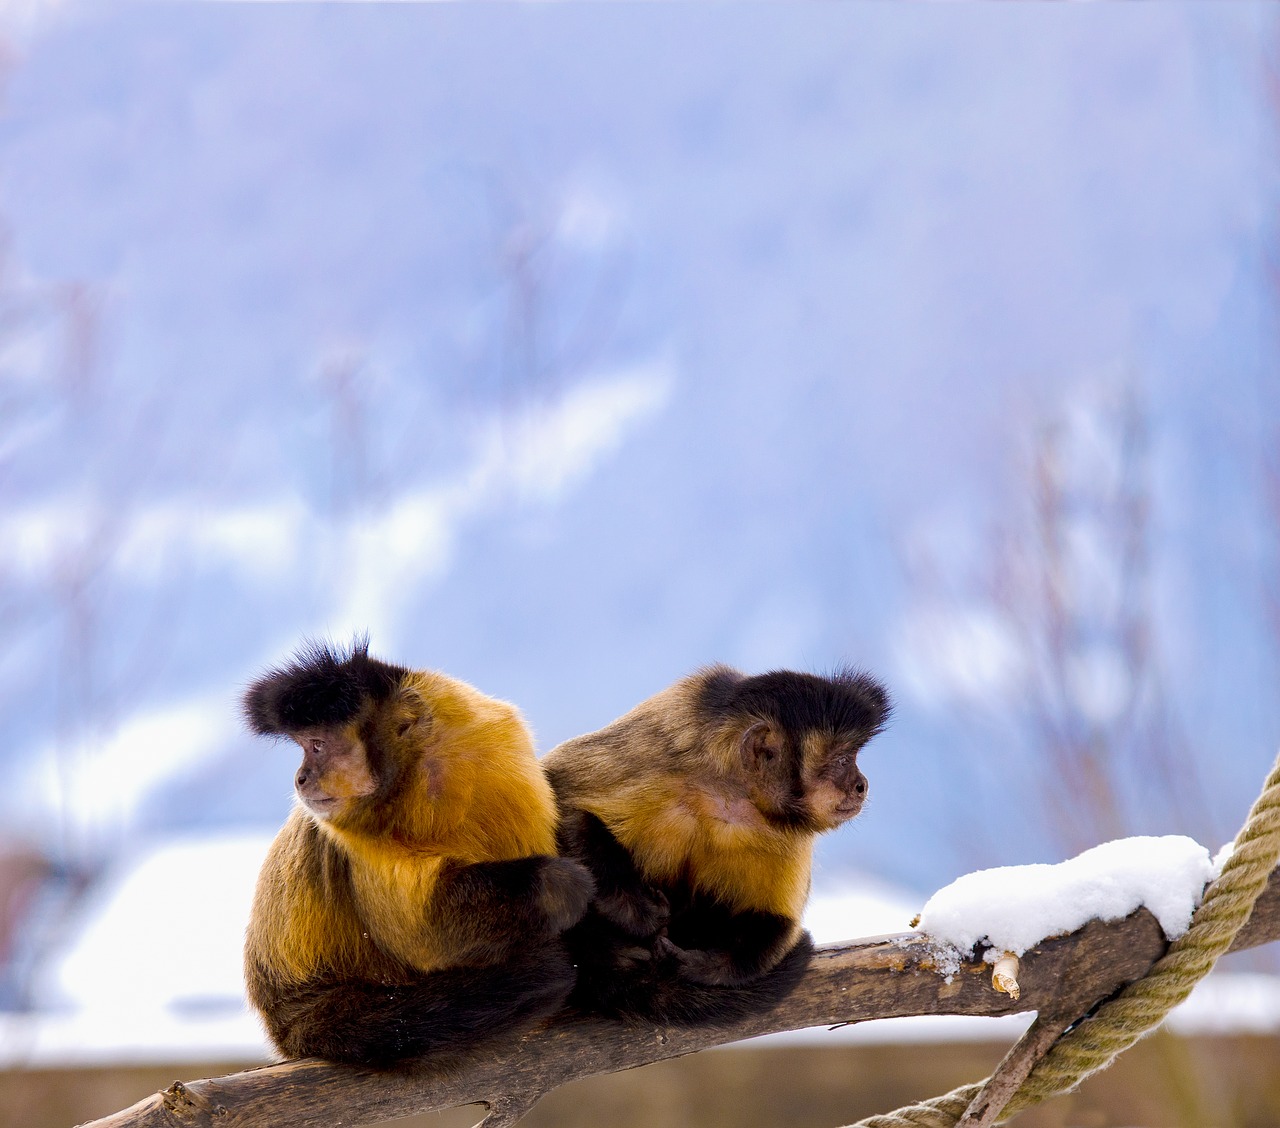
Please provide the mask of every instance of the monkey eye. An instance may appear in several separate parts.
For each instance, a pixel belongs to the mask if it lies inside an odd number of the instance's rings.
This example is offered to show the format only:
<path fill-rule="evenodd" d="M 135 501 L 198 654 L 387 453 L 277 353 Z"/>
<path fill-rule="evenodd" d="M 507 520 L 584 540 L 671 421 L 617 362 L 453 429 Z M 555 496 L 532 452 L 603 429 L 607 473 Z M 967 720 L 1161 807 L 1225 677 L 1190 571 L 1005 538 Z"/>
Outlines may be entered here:
<path fill-rule="evenodd" d="M 318 738 L 313 738 L 311 742 L 312 752 L 319 753 L 323 751 L 325 746 L 325 741 Z"/>
<path fill-rule="evenodd" d="M 834 757 L 833 764 L 839 768 L 846 768 L 852 763 L 853 755 L 847 751 Z"/>

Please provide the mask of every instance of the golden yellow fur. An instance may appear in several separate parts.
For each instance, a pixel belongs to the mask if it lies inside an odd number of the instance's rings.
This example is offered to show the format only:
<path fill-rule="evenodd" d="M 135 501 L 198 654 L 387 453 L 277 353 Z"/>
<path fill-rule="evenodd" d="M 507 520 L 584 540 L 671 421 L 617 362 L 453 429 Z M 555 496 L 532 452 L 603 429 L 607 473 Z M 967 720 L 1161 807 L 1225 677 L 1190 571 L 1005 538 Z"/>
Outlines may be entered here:
<path fill-rule="evenodd" d="M 392 832 L 317 817 L 297 804 L 272 845 L 258 880 L 245 957 L 270 966 L 279 978 L 301 983 L 322 972 L 354 976 L 386 954 L 423 973 L 457 963 L 448 932 L 428 927 L 436 879 L 447 860 L 465 864 L 555 854 L 556 807 L 551 790 L 537 763 L 531 735 L 516 708 L 441 673 L 415 671 L 407 674 L 395 700 L 380 714 L 378 740 L 392 746 L 413 742 Z M 349 728 L 352 739 L 360 740 L 355 722 Z"/>
<path fill-rule="evenodd" d="M 641 873 L 650 880 L 671 881 L 683 878 L 737 910 L 754 909 L 799 919 L 809 894 L 813 836 L 770 825 L 751 801 L 750 785 L 736 748 L 741 726 L 721 726 L 708 732 L 694 706 L 699 686 L 696 677 L 685 679 L 640 704 L 604 730 L 562 743 L 543 759 L 546 770 L 557 770 L 562 802 L 596 815 L 628 850 Z M 632 751 L 628 756 L 617 754 L 624 745 Z"/>
<path fill-rule="evenodd" d="M 342 841 L 345 848 L 372 865 L 385 866 L 388 876 L 396 880 L 406 859 L 445 856 L 465 862 L 490 861 L 554 852 L 556 809 L 552 790 L 538 767 L 532 736 L 516 707 L 485 695 L 467 684 L 439 673 L 414 671 L 407 675 L 399 696 L 383 724 L 386 739 L 395 739 L 394 728 L 409 723 L 419 746 L 419 771 L 407 777 L 395 837 L 365 835 L 327 822 L 323 829 Z M 483 792 L 483 802 L 476 802 L 477 788 Z M 406 873 L 403 879 L 412 884 L 415 879 Z"/>
<path fill-rule="evenodd" d="M 323 968 L 351 970 L 360 965 L 361 927 L 352 914 L 341 909 L 347 905 L 345 897 L 333 899 L 324 864 L 325 856 L 317 841 L 319 833 L 313 818 L 296 806 L 272 843 L 258 877 L 246 943 L 246 960 L 267 960 L 282 981 L 304 982 Z"/>
<path fill-rule="evenodd" d="M 757 909 L 799 919 L 808 896 L 812 854 L 811 838 L 769 827 L 745 798 L 725 800 L 723 790 L 704 787 L 692 781 L 666 778 L 618 794 L 597 797 L 582 807 L 606 823 L 632 856 L 645 878 L 671 882 L 685 876 L 693 887 L 713 894 L 735 910 Z"/>

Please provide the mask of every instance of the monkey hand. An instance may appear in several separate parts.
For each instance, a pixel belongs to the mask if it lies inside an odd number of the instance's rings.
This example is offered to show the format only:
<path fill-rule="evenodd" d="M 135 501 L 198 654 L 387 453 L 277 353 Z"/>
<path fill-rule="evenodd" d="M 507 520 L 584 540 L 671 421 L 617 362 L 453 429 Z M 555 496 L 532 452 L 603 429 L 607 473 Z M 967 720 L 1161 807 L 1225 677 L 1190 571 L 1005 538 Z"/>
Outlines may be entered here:
<path fill-rule="evenodd" d="M 735 970 L 728 953 L 699 949 L 683 949 L 664 936 L 658 938 L 654 948 L 655 954 L 674 963 L 680 977 L 698 984 L 720 986 L 742 982 L 743 976 Z"/>
<path fill-rule="evenodd" d="M 541 869 L 537 899 L 538 906 L 545 918 L 548 929 L 557 934 L 577 923 L 585 914 L 595 889 L 595 883 L 588 869 L 580 863 L 564 858 L 552 857 L 546 859 Z"/>
<path fill-rule="evenodd" d="M 617 889 L 607 892 L 598 893 L 595 903 L 596 911 L 612 924 L 632 937 L 652 937 L 658 935 L 667 925 L 670 915 L 670 905 L 668 899 L 660 890 L 645 885 L 629 890 Z"/>
<path fill-rule="evenodd" d="M 653 967 L 655 953 L 647 947 L 637 945 L 617 948 L 611 952 L 612 970 L 615 974 L 634 974 L 645 968 Z"/>

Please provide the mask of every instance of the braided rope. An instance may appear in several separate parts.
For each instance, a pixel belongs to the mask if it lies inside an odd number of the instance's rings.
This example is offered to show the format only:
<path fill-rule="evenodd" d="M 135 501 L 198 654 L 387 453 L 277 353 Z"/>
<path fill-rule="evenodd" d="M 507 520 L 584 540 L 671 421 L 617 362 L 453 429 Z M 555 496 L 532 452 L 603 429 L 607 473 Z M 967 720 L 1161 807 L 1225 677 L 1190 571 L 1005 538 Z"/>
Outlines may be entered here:
<path fill-rule="evenodd" d="M 1187 932 L 1153 965 L 1144 978 L 1133 983 L 1058 1040 L 1040 1060 L 1001 1114 L 1002 1120 L 1075 1087 L 1090 1074 L 1108 1067 L 1115 1057 L 1156 1026 L 1214 966 L 1246 921 L 1280 858 L 1280 760 L 1279 756 L 1236 839 L 1234 850 L 1217 879 L 1210 884 Z M 965 1085 L 939 1097 L 861 1120 L 848 1128 L 954 1128 L 983 1084 Z"/>

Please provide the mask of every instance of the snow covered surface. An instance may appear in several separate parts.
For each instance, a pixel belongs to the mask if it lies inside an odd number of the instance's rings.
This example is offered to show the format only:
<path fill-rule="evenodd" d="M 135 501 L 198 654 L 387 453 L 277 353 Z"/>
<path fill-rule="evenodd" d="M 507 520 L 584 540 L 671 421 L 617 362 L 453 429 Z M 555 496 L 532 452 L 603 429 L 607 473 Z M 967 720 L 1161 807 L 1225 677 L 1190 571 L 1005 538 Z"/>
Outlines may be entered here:
<path fill-rule="evenodd" d="M 919 898 L 912 893 L 868 875 L 859 875 L 842 885 L 816 891 L 806 908 L 803 921 L 817 944 L 835 943 L 861 937 L 906 931 L 918 909 Z"/>
<path fill-rule="evenodd" d="M 1215 875 L 1215 862 L 1204 847 L 1184 836 L 1143 836 L 1104 843 L 1062 863 L 1000 867 L 967 874 L 935 893 L 921 910 L 919 928 L 931 938 L 962 953 L 972 952 L 978 943 L 1020 955 L 1046 937 L 1071 933 L 1092 919 L 1119 920 L 1144 905 L 1156 916 L 1168 939 L 1184 934 L 1206 883 Z"/>
<path fill-rule="evenodd" d="M 37 1015 L 0 1015 L 0 1065 L 60 1065 L 152 1061 L 267 1060 L 269 1051 L 259 1025 L 244 1003 L 241 951 L 257 872 L 273 835 L 267 833 L 229 834 L 164 842 L 122 862 L 116 874 L 108 879 L 63 948 L 52 955 L 36 985 Z"/>
<path fill-rule="evenodd" d="M 1171 1013 L 1165 1024 L 1175 1032 L 1187 1035 L 1280 1033 L 1280 976 L 1256 973 L 1212 973 L 1196 985 L 1188 999 Z"/>
<path fill-rule="evenodd" d="M 165 1064 L 229 1062 L 251 1064 L 274 1060 L 255 1018 L 243 1008 L 239 1013 L 220 1016 L 186 1016 L 160 1010 L 78 1011 L 66 1014 L 0 1014 L 0 1068 L 37 1068 L 104 1067 L 154 1063 Z"/>
<path fill-rule="evenodd" d="M 243 995 L 241 954 L 256 876 L 273 835 L 257 833 L 169 843 L 135 857 L 103 889 L 63 953 L 46 971 L 36 989 L 43 1005 L 55 1011 L 71 1007 L 88 1011 L 117 1012 L 148 1009 L 206 1013 L 239 1009 Z"/>

